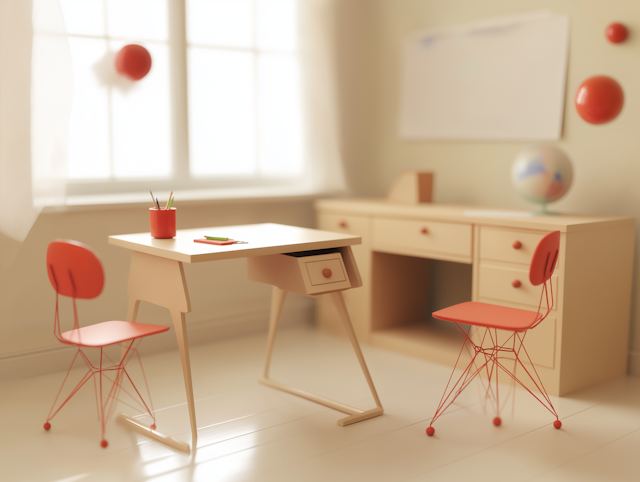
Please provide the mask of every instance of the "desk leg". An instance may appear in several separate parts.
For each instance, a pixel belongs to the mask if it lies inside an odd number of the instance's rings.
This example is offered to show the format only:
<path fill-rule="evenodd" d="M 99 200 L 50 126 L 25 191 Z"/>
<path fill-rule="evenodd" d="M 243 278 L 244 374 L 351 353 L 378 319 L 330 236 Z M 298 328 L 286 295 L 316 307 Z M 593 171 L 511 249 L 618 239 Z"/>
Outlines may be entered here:
<path fill-rule="evenodd" d="M 187 399 L 192 437 L 192 447 L 195 449 L 197 442 L 197 428 L 194 398 L 190 364 L 190 359 L 186 326 L 186 320 L 185 313 L 177 311 L 172 311 L 171 314 L 175 330 L 182 362 L 183 374 Z"/>
<path fill-rule="evenodd" d="M 196 448 L 197 438 L 197 428 L 190 363 L 185 314 L 191 310 L 188 292 L 182 263 L 172 260 L 133 251 L 128 286 L 129 301 L 127 317 L 130 322 L 136 321 L 140 301 L 144 301 L 164 307 L 170 311 L 180 351 L 187 398 L 192 436 L 192 448 Z M 148 436 L 180 450 L 190 452 L 190 447 L 185 443 L 167 436 L 150 427 L 146 427 L 131 417 L 122 414 L 120 419 L 130 427 Z"/>
<path fill-rule="evenodd" d="M 341 291 L 329 293 L 332 300 L 344 325 L 345 329 L 350 340 L 368 384 L 373 397 L 376 403 L 377 408 L 372 410 L 373 413 L 379 410 L 379 414 L 371 416 L 382 415 L 383 409 L 360 347 L 349 316 L 343 296 Z M 365 417 L 353 415 L 337 422 L 340 425 L 346 425 L 371 417 Z"/>
<path fill-rule="evenodd" d="M 265 367 L 263 378 L 258 381 L 263 384 L 301 397 L 339 411 L 349 414 L 349 417 L 338 420 L 338 425 L 344 426 L 381 415 L 384 411 L 381 405 L 358 343 L 340 291 L 331 295 L 338 295 L 337 300 L 333 297 L 334 302 L 343 321 L 374 398 L 377 406 L 373 409 L 364 411 L 321 396 L 316 394 L 269 379 L 269 368 L 275 336 L 287 292 L 272 286 L 272 301 Z"/>
<path fill-rule="evenodd" d="M 264 379 L 268 379 L 272 350 L 279 321 L 284 303 L 288 292 L 281 289 L 273 285 L 272 290 L 272 296 L 270 318 L 267 348 L 267 352 L 263 377 Z"/>

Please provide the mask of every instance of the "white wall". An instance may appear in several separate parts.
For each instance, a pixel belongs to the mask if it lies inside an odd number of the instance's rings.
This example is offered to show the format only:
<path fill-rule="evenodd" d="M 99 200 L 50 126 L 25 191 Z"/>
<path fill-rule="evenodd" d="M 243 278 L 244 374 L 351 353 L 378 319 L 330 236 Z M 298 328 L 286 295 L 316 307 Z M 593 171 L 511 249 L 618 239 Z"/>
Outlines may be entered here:
<path fill-rule="evenodd" d="M 427 28 L 451 26 L 483 18 L 544 8 L 570 15 L 571 29 L 563 138 L 555 144 L 565 151 L 573 161 L 575 172 L 574 184 L 566 197 L 549 207 L 554 210 L 569 213 L 640 216 L 640 28 L 640 2 L 623 0 L 371 0 L 370 5 L 373 14 L 370 54 L 372 59 L 370 82 L 374 83 L 372 100 L 375 105 L 369 135 L 369 167 L 374 177 L 367 193 L 381 195 L 398 172 L 405 169 L 421 169 L 435 172 L 434 201 L 446 203 L 468 203 L 502 208 L 533 209 L 532 205 L 520 198 L 510 183 L 510 167 L 515 155 L 529 143 L 515 142 L 450 142 L 404 141 L 398 137 L 399 65 L 400 42 L 406 33 Z M 609 124 L 594 126 L 581 120 L 572 104 L 576 90 L 584 79 L 597 74 L 609 75 L 618 80 L 625 92 L 625 105 L 619 118 Z M 632 351 L 633 371 L 640 374 L 640 314 L 635 300 L 632 307 Z M 615 21 L 625 23 L 631 31 L 626 43 L 615 45 L 608 42 L 604 36 L 605 26 Z M 635 263 L 635 279 L 640 267 L 640 258 Z M 637 299 L 640 292 L 636 282 L 633 295 Z M 606 256 L 605 252 L 593 256 Z"/>

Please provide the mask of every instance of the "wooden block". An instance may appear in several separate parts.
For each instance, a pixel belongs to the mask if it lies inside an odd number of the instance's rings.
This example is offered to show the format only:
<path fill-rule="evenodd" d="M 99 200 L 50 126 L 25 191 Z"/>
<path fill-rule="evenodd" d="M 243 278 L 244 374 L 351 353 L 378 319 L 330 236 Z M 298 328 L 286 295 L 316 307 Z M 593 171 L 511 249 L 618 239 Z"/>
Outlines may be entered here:
<path fill-rule="evenodd" d="M 427 203 L 432 202 L 433 178 L 433 173 L 428 172 L 410 171 L 404 171 L 394 181 L 387 193 L 386 197 L 388 201 L 408 204 Z"/>

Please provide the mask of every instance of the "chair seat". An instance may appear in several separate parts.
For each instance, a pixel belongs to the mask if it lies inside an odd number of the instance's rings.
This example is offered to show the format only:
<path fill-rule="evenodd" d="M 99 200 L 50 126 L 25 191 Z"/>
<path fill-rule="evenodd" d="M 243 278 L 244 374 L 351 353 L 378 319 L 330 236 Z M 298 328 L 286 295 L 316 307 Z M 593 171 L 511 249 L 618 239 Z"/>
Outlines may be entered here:
<path fill-rule="evenodd" d="M 169 330 L 169 326 L 156 325 L 140 323 L 135 323 L 123 321 L 108 321 L 65 332 L 60 335 L 65 343 L 81 346 L 94 347 L 101 347 L 123 342 L 163 332 Z"/>
<path fill-rule="evenodd" d="M 524 310 L 479 302 L 465 302 L 434 312 L 433 315 L 435 318 L 447 321 L 491 328 L 503 329 L 518 332 L 524 331 L 530 328 L 536 322 L 541 319 L 543 315 L 535 311 Z"/>

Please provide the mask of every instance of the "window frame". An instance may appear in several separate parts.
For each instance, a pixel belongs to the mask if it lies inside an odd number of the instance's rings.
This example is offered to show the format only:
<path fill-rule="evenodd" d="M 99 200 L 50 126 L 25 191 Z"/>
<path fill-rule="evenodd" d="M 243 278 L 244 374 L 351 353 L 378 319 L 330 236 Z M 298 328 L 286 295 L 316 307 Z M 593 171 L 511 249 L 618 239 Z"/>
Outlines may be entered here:
<path fill-rule="evenodd" d="M 261 176 L 258 168 L 252 175 L 199 176 L 194 178 L 189 171 L 189 108 L 188 71 L 187 10 L 186 0 L 168 0 L 168 45 L 170 70 L 168 79 L 170 92 L 169 109 L 171 120 L 170 126 L 172 151 L 170 157 L 172 173 L 168 178 L 157 178 L 135 177 L 124 179 L 65 179 L 67 197 L 80 197 L 95 196 L 103 198 L 113 195 L 134 195 L 151 190 L 156 192 L 185 191 L 204 192 L 218 189 L 242 191 L 244 198 L 249 190 L 255 189 L 257 197 L 281 187 L 283 193 L 290 192 L 313 191 L 306 181 L 310 178 L 311 166 L 303 151 L 301 155 L 302 168 L 299 176 L 282 178 Z M 261 53 L 283 53 L 259 48 L 254 44 L 251 48 L 217 47 L 221 50 L 239 50 L 251 52 L 256 64 Z M 296 56 L 300 63 L 300 52 L 299 47 L 292 55 Z M 255 6 L 256 0 L 254 0 L 254 33 L 256 28 Z M 259 135 L 256 127 L 253 135 Z"/>

